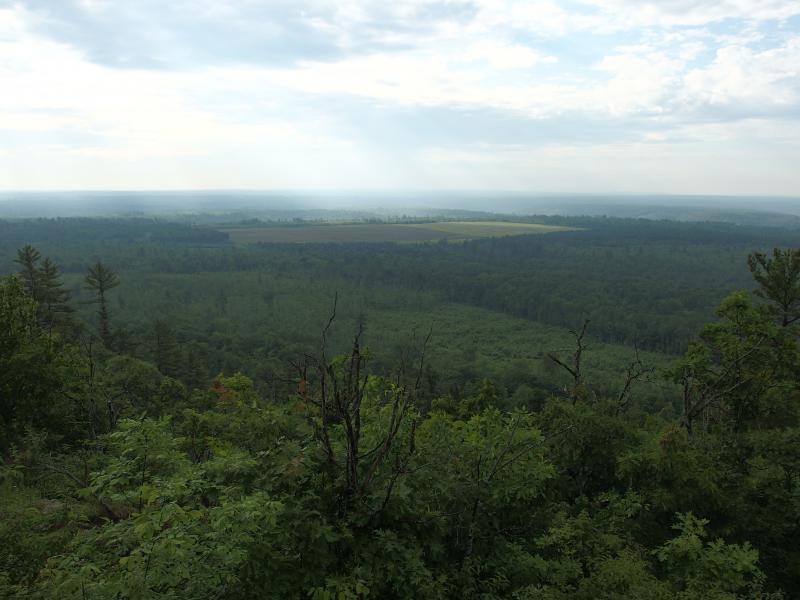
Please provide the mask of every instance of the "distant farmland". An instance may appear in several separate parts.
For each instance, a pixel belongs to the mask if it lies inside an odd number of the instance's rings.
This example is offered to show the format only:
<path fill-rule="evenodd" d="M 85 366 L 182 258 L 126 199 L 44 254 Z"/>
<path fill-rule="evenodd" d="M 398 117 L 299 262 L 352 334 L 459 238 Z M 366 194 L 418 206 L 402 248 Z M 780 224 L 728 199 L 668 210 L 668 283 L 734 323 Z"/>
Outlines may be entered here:
<path fill-rule="evenodd" d="M 338 242 L 424 242 L 444 240 L 457 241 L 479 238 L 529 234 L 539 234 L 573 230 L 573 228 L 538 224 L 495 221 L 446 221 L 442 222 L 411 224 L 341 224 L 295 225 L 221 229 L 229 234 L 232 241 L 241 244 L 264 243 L 315 243 Z"/>

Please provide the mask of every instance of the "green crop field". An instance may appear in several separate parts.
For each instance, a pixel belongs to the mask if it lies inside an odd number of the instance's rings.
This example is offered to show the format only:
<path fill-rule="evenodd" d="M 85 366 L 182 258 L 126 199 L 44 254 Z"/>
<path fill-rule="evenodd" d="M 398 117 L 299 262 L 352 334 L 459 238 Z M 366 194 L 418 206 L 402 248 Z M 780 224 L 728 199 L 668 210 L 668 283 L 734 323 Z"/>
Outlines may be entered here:
<path fill-rule="evenodd" d="M 223 229 L 235 243 L 243 244 L 258 243 L 314 243 L 337 242 L 421 242 L 445 240 L 456 241 L 478 238 L 528 234 L 538 234 L 572 230 L 572 228 L 537 224 L 494 221 L 448 221 L 442 222 L 411 224 L 347 224 L 295 225 Z"/>

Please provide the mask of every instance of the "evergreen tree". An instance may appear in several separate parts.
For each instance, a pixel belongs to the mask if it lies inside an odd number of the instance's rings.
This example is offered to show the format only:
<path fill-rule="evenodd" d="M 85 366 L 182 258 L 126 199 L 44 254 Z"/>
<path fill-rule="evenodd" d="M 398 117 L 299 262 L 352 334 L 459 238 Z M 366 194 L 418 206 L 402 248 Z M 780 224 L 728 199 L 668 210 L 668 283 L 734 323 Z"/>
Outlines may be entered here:
<path fill-rule="evenodd" d="M 99 305 L 98 312 L 98 324 L 101 339 L 108 347 L 111 343 L 110 320 L 106 296 L 109 291 L 118 286 L 120 282 L 116 273 L 102 263 L 98 261 L 94 266 L 90 267 L 86 276 L 85 280 L 87 287 L 95 293 L 95 297 L 91 302 Z"/>
<path fill-rule="evenodd" d="M 196 347 L 192 345 L 188 345 L 185 357 L 179 379 L 191 388 L 195 388 L 203 386 L 207 383 L 207 368 L 201 356 Z"/>
<path fill-rule="evenodd" d="M 0 456 L 13 444 L 17 442 L 33 428 L 47 431 L 50 440 L 54 441 L 79 429 L 72 405 L 65 399 L 63 391 L 76 366 L 71 361 L 71 352 L 44 333 L 37 322 L 35 303 L 25 290 L 23 282 L 15 277 L 0 278 Z"/>
<path fill-rule="evenodd" d="M 764 254 L 758 252 L 751 254 L 748 258 L 748 265 L 752 274 L 759 286 L 755 294 L 771 303 L 771 309 L 783 327 L 787 327 L 800 319 L 800 249 L 784 249 L 774 248 L 771 258 Z"/>
<path fill-rule="evenodd" d="M 178 345 L 173 331 L 168 322 L 160 319 L 155 321 L 154 325 L 155 335 L 155 365 L 162 374 L 172 377 L 177 377 L 179 369 L 180 358 Z"/>
<path fill-rule="evenodd" d="M 57 267 L 49 258 L 45 258 L 37 273 L 40 296 L 40 314 L 43 325 L 50 331 L 56 326 L 65 324 L 73 310 L 69 305 L 70 293 L 60 280 L 60 273 Z"/>
<path fill-rule="evenodd" d="M 38 267 L 38 263 L 41 258 L 40 252 L 30 245 L 27 245 L 17 251 L 17 257 L 14 261 L 21 266 L 19 273 L 24 283 L 27 292 L 32 299 L 38 303 L 41 301 L 40 287 L 40 272 Z"/>

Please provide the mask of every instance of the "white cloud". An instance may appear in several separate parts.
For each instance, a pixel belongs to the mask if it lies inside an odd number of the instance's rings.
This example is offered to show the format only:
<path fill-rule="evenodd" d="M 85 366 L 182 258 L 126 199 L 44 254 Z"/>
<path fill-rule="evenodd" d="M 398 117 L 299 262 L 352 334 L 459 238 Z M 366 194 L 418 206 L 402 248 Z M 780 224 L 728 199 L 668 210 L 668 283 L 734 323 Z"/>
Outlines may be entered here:
<path fill-rule="evenodd" d="M 459 174 L 472 174 L 488 183 L 485 188 L 508 189 L 508 180 L 515 181 L 518 190 L 535 190 L 543 192 L 586 192 L 651 193 L 753 195 L 784 194 L 800 186 L 800 173 L 791 167 L 800 159 L 800 145 L 779 153 L 769 152 L 754 153 L 740 147 L 732 146 L 724 139 L 712 144 L 679 142 L 654 144 L 644 141 L 636 143 L 571 144 L 550 144 L 536 148 L 512 145 L 504 146 L 485 145 L 467 148 L 435 148 L 426 152 L 425 160 L 435 165 L 432 171 L 445 181 Z"/>
<path fill-rule="evenodd" d="M 120 70 L 88 63 L 74 48 L 33 35 L 17 33 L 12 41 L 0 41 L 0 89 L 14 91 L 0 95 L 0 130 L 23 132 L 48 132 L 63 139 L 73 134 L 81 134 L 85 141 L 75 142 L 67 151 L 79 156 L 111 158 L 162 157 L 211 154 L 226 146 L 260 144 L 266 141 L 273 144 L 318 145 L 341 144 L 306 125 L 276 118 L 262 118 L 255 122 L 238 122 L 235 114 L 219 112 L 204 106 L 197 98 L 203 91 L 213 88 L 221 75 L 214 69 L 183 73 L 140 70 Z"/>
<path fill-rule="evenodd" d="M 679 171 L 721 173 L 721 158 L 745 164 L 754 184 L 767 186 L 766 172 L 786 191 L 797 190 L 798 178 L 783 155 L 798 157 L 791 136 L 800 135 L 800 34 L 784 21 L 800 11 L 800 3 L 777 0 L 670 1 L 586 0 L 582 9 L 548 0 L 461 0 L 393 2 L 307 0 L 297 3 L 291 26 L 303 33 L 314 30 L 327 41 L 319 48 L 273 62 L 230 54 L 224 62 L 198 60 L 187 66 L 122 68 L 96 58 L 107 42 L 88 43 L 49 33 L 33 10 L 20 5 L 0 10 L 0 169 L 0 187 L 41 186 L 42 162 L 54 187 L 169 187 L 175 185 L 226 187 L 311 187 L 462 186 L 537 187 L 537 182 L 560 181 L 564 191 L 576 185 L 621 189 L 619 178 L 644 186 L 644 172 L 665 191 L 676 191 Z M 149 3 L 121 5 L 112 1 L 82 0 L 84 14 L 111 22 L 148 16 L 157 24 L 146 39 L 168 57 L 191 57 L 215 45 L 207 38 L 172 31 L 173 22 L 142 12 Z M 461 133 L 439 129 L 435 120 L 413 130 L 391 116 L 400 112 L 407 120 L 433 109 L 459 115 L 482 114 L 486 140 L 527 132 L 526 140 L 458 148 L 436 141 Z M 193 4 L 198 17 L 247 37 L 280 30 L 279 23 L 247 18 L 265 4 L 207 1 Z M 714 175 L 705 183 L 690 178 L 679 181 L 727 191 L 731 184 Z M 364 105 L 381 122 L 361 122 Z M 577 142 L 551 142 L 564 130 Z M 585 134 L 572 121 L 588 124 Z M 453 120 L 468 126 L 468 115 Z M 546 129 L 546 143 L 536 135 Z"/>
<path fill-rule="evenodd" d="M 672 92 L 679 86 L 683 61 L 670 58 L 659 52 L 646 52 L 641 54 L 631 53 L 607 56 L 600 61 L 598 68 L 612 77 L 605 85 L 597 89 L 594 94 L 596 101 L 607 109 L 610 114 L 618 116 L 641 111 L 661 114 L 667 110 L 666 104 L 669 100 Z"/>
<path fill-rule="evenodd" d="M 784 20 L 800 14 L 800 5 L 794 0 L 584 0 L 585 3 L 595 6 L 617 22 L 619 27 L 676 26 L 696 26 L 733 19 L 740 19 L 756 21 L 775 20 Z"/>
<path fill-rule="evenodd" d="M 541 63 L 551 64 L 557 62 L 557 57 L 545 55 L 527 46 L 519 44 L 510 44 L 493 41 L 480 41 L 469 46 L 463 54 L 463 58 L 468 61 L 485 61 L 491 68 L 500 70 L 509 69 L 524 69 L 531 68 Z"/>
<path fill-rule="evenodd" d="M 726 46 L 717 50 L 714 61 L 706 66 L 693 69 L 685 75 L 684 99 L 693 104 L 706 104 L 711 106 L 740 105 L 758 110 L 780 107 L 797 108 L 800 104 L 800 36 L 789 39 L 783 46 L 758 51 L 743 45 Z"/>
<path fill-rule="evenodd" d="M 608 33 L 629 31 L 645 28 L 699 27 L 734 20 L 740 20 L 759 23 L 772 20 L 783 21 L 800 14 L 800 4 L 795 0 L 582 0 L 566 5 L 553 0 L 475 0 L 480 9 L 476 26 L 482 23 L 489 27 L 510 27 L 535 33 L 542 36 L 559 37 L 578 32 Z"/>

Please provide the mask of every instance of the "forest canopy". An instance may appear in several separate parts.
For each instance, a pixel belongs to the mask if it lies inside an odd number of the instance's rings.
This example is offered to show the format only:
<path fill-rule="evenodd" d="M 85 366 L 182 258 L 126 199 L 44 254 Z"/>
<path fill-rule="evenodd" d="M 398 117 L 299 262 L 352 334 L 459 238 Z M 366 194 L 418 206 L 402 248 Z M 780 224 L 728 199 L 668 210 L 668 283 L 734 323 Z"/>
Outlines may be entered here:
<path fill-rule="evenodd" d="M 699 329 L 680 353 L 658 358 L 634 349 L 611 370 L 591 370 L 593 352 L 610 359 L 620 356 L 596 341 L 606 325 L 587 318 L 559 338 L 562 348 L 540 348 L 542 371 L 510 390 L 505 378 L 464 372 L 442 387 L 434 331 L 407 331 L 405 342 L 387 354 L 369 336 L 374 318 L 355 315 L 343 292 L 328 295 L 323 319 L 284 350 L 289 356 L 267 382 L 236 368 L 212 374 L 180 326 L 153 314 L 151 339 L 143 346 L 128 322 L 137 274 L 125 264 L 124 253 L 138 254 L 140 266 L 160 260 L 157 250 L 117 249 L 98 261 L 90 253 L 73 282 L 41 249 L 19 246 L 14 272 L 0 281 L 0 597 L 17 598 L 717 598 L 791 598 L 800 593 L 799 521 L 800 431 L 798 427 L 800 250 L 782 248 L 754 252 L 739 266 L 751 271 L 753 292 L 737 291 L 719 299 L 715 318 Z M 406 265 L 433 255 L 432 273 L 441 268 L 458 278 L 455 254 L 493 261 L 518 251 L 522 286 L 525 257 L 556 256 L 546 245 L 524 237 L 460 245 L 394 249 L 378 245 L 358 263 L 355 247 L 342 247 L 342 291 L 349 282 L 401 277 Z M 317 250 L 276 249 L 185 251 L 184 259 L 206 260 L 205 274 L 232 261 L 278 261 L 267 277 L 319 272 Z M 205 290 L 219 312 L 232 311 L 236 299 Z M 397 262 L 380 273 L 369 266 L 376 255 Z M 60 251 L 68 265 L 77 264 L 78 246 Z M 498 362 L 492 375 L 514 368 L 508 359 Z M 609 248 L 613 262 L 630 253 Z"/>

